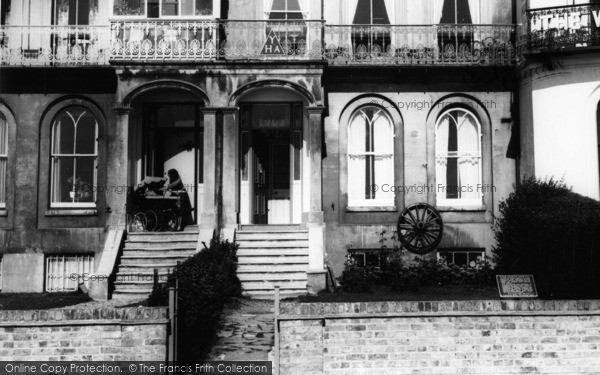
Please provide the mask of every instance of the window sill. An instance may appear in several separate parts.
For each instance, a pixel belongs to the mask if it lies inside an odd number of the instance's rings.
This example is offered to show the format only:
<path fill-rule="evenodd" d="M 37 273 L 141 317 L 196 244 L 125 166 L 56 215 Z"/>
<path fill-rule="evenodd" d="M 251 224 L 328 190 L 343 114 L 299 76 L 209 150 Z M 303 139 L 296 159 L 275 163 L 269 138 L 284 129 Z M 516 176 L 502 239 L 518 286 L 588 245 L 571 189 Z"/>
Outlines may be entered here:
<path fill-rule="evenodd" d="M 346 208 L 347 213 L 348 212 L 398 212 L 398 211 L 397 207 L 393 206 L 350 206 Z"/>
<path fill-rule="evenodd" d="M 45 216 L 50 217 L 54 217 L 75 216 L 97 216 L 99 212 L 95 209 L 50 209 L 45 212 Z"/>
<path fill-rule="evenodd" d="M 8 211 L 4 208 L 0 208 L 0 217 L 7 217 L 8 215 Z"/>
<path fill-rule="evenodd" d="M 438 211 L 443 212 L 485 212 L 486 210 L 486 206 L 484 205 L 467 205 L 465 206 L 438 206 L 436 207 Z"/>

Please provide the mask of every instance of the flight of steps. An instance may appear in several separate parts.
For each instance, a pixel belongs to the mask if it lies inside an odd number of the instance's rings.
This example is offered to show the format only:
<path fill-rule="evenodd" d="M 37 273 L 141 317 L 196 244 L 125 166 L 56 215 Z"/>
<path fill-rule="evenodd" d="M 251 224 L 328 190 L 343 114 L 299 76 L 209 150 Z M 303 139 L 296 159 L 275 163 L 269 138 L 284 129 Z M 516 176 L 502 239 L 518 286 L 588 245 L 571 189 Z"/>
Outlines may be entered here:
<path fill-rule="evenodd" d="M 256 299 L 272 299 L 274 294 L 274 286 L 279 285 L 281 297 L 291 297 L 306 294 L 307 290 L 307 274 L 309 263 L 308 231 L 301 230 L 299 226 L 292 225 L 270 226 L 244 226 L 236 233 L 236 241 L 239 245 L 238 256 L 238 276 L 241 281 L 244 294 Z"/>
<path fill-rule="evenodd" d="M 164 282 L 169 274 L 178 263 L 184 261 L 195 254 L 198 241 L 198 226 L 187 226 L 183 232 L 146 232 L 128 233 L 120 260 L 113 298 L 144 298 L 150 295 L 153 287 L 153 280 L 154 270 L 157 269 L 159 274 L 159 281 Z"/>

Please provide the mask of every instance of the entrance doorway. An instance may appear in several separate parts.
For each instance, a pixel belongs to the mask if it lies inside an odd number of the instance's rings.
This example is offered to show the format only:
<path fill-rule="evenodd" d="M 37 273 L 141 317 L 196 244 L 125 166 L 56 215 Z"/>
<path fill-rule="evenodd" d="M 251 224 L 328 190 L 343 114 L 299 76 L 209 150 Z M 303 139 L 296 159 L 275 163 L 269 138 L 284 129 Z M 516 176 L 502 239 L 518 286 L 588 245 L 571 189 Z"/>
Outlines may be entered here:
<path fill-rule="evenodd" d="M 167 178 L 167 172 L 171 169 L 177 169 L 190 198 L 194 223 L 197 223 L 198 207 L 201 198 L 203 187 L 203 131 L 200 106 L 196 103 L 146 103 L 144 107 L 142 135 L 143 139 L 142 178 L 151 177 L 160 177 Z"/>
<path fill-rule="evenodd" d="M 302 206 L 301 178 L 302 158 L 302 103 L 250 103 L 241 105 L 241 162 L 240 215 L 242 224 L 268 224 L 272 225 L 300 223 Z"/>

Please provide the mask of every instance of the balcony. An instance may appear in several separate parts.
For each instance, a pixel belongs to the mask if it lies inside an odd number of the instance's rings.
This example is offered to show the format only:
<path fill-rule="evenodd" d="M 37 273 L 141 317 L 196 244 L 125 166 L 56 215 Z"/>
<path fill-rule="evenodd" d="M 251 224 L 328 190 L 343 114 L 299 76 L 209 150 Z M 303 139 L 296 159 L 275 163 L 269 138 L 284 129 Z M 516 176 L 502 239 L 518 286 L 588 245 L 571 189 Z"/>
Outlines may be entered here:
<path fill-rule="evenodd" d="M 194 63 L 225 61 L 324 61 L 334 66 L 388 65 L 393 66 L 466 66 L 470 65 L 493 66 L 513 66 L 517 60 L 514 42 L 514 26 L 510 25 L 336 25 L 325 25 L 323 21 L 258 21 L 236 20 L 208 21 L 154 20 L 113 21 L 110 25 L 81 27 L 67 26 L 0 26 L 0 65 L 19 66 L 81 66 L 119 64 Z"/>
<path fill-rule="evenodd" d="M 388 65 L 409 66 L 430 65 L 451 66 L 462 65 L 507 66 L 513 65 L 516 60 L 516 52 L 513 40 L 515 29 L 513 25 L 396 25 L 334 26 L 326 25 L 324 58 L 332 65 Z"/>
<path fill-rule="evenodd" d="M 102 65 L 108 64 L 110 39 L 109 28 L 105 26 L 0 26 L 0 65 L 19 66 L 79 66 Z"/>
<path fill-rule="evenodd" d="M 549 53 L 570 50 L 582 50 L 600 47 L 600 4 L 580 4 L 570 6 L 552 7 L 528 10 L 529 23 L 528 27 L 527 46 L 528 53 Z"/>

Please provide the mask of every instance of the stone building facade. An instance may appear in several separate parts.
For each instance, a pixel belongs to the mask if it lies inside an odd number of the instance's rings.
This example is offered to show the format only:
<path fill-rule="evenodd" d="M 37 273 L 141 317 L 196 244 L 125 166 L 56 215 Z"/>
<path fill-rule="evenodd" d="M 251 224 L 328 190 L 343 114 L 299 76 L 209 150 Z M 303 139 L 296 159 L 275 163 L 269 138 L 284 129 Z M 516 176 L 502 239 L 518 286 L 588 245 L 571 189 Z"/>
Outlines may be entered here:
<path fill-rule="evenodd" d="M 519 175 L 550 172 L 550 152 L 544 140 L 534 140 L 527 121 L 532 117 L 527 97 L 527 70 L 521 70 L 521 87 L 518 74 L 517 25 L 527 5 L 506 0 L 363 0 L 341 1 L 299 0 L 187 0 L 173 1 L 151 0 L 33 0 L 29 2 L 2 0 L 0 107 L 0 173 L 4 173 L 1 187 L 0 231 L 2 262 L 2 291 L 43 291 L 67 273 L 110 273 L 119 261 L 121 242 L 132 230 L 132 207 L 127 192 L 147 177 L 163 177 L 169 169 L 177 168 L 190 197 L 194 222 L 190 227 L 201 245 L 216 234 L 236 241 L 262 231 L 270 233 L 279 229 L 302 232 L 302 261 L 284 266 L 299 275 L 295 290 L 323 290 L 328 266 L 337 277 L 342 271 L 349 250 L 380 248 L 381 232 L 393 233 L 401 210 L 415 203 L 428 203 L 441 211 L 445 230 L 437 252 L 465 264 L 489 254 L 494 242 L 491 228 L 501 200 L 509 194 Z M 588 174 L 584 181 L 574 177 L 583 192 L 598 196 L 598 175 Z M 282 262 L 277 259 L 259 262 L 270 272 L 275 272 Z M 279 245 L 268 257 L 286 257 L 288 248 Z M 577 150 L 584 159 L 596 150 Z M 591 143 L 592 129 L 580 136 Z M 262 280 L 260 275 L 248 275 L 248 281 Z M 268 288 L 278 283 L 266 277 Z"/>

